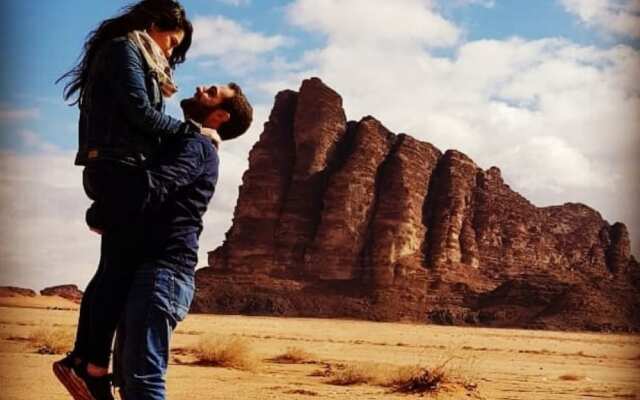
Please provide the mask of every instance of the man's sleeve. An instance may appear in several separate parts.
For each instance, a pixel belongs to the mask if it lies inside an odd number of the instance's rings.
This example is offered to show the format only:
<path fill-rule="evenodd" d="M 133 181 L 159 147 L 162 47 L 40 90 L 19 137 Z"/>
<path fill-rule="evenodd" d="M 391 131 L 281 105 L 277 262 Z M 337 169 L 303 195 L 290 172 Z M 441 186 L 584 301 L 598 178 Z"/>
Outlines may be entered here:
<path fill-rule="evenodd" d="M 205 155 L 204 145 L 201 141 L 190 139 L 178 140 L 176 152 L 168 161 L 152 167 L 147 172 L 148 183 L 146 197 L 144 201 L 143 210 L 147 211 L 155 209 L 161 205 L 176 192 L 182 188 L 194 182 L 202 173 L 204 169 Z"/>
<path fill-rule="evenodd" d="M 114 76 L 114 95 L 121 111 L 129 122 L 145 134 L 164 138 L 194 130 L 192 126 L 156 110 L 151 104 L 148 97 L 145 81 L 145 74 L 142 61 L 131 43 L 127 40 L 112 42 L 109 56 Z"/>

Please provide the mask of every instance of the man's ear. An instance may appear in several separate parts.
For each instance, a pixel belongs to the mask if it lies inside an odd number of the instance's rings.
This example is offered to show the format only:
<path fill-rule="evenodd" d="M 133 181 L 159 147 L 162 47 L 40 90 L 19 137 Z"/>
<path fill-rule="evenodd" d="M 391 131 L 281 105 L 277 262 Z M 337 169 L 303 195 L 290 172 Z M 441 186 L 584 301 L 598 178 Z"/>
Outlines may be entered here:
<path fill-rule="evenodd" d="M 231 116 L 229 112 L 228 111 L 219 109 L 219 110 L 216 111 L 220 113 L 220 119 L 222 123 L 224 123 L 228 122 L 231 118 Z"/>
<path fill-rule="evenodd" d="M 203 124 L 204 125 L 213 129 L 219 129 L 220 126 L 230 120 L 231 116 L 229 112 L 225 110 L 221 109 L 217 109 L 212 112 L 204 119 Z"/>

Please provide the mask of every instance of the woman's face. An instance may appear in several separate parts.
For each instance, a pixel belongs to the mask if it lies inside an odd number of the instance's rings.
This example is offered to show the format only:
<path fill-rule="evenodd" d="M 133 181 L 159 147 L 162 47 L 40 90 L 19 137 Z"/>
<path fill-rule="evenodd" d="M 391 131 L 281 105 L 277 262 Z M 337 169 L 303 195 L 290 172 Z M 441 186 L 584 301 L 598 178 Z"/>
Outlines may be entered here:
<path fill-rule="evenodd" d="M 175 30 L 171 31 L 165 31 L 158 29 L 153 23 L 150 28 L 146 31 L 149 35 L 158 45 L 162 50 L 166 58 L 169 59 L 171 56 L 175 48 L 180 45 L 180 44 L 184 38 L 184 31 L 180 29 Z"/>

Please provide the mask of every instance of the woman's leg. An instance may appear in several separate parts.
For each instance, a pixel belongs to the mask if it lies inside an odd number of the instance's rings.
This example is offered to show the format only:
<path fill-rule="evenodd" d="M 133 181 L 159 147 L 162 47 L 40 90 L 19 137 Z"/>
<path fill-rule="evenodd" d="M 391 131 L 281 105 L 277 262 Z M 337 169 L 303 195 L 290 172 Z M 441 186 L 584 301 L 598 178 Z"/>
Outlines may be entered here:
<path fill-rule="evenodd" d="M 86 320 L 86 361 L 88 361 L 88 370 L 93 376 L 106 374 L 109 363 L 112 343 L 116 326 L 122 313 L 132 278 L 134 267 L 140 264 L 140 249 L 141 227 L 139 221 L 140 216 L 135 213 L 139 187 L 143 170 L 107 162 L 85 168 L 83 179 L 84 186 L 88 196 L 96 201 L 99 205 L 101 217 L 107 226 L 102 234 L 101 261 L 101 271 L 99 278 L 95 280 L 87 307 L 90 311 Z"/>
<path fill-rule="evenodd" d="M 92 351 L 91 334 L 92 320 L 95 316 L 94 304 L 98 288 L 105 274 L 104 259 L 102 256 L 98 268 L 84 293 L 81 304 L 74 348 L 70 354 L 53 364 L 53 370 L 56 376 L 74 398 L 92 398 L 104 400 L 112 400 L 110 380 L 106 375 L 106 370 L 100 374 L 92 374 L 87 361 Z M 101 251 L 105 248 L 107 242 L 101 240 Z"/>
<path fill-rule="evenodd" d="M 82 298 L 80 306 L 78 323 L 76 333 L 74 348 L 71 354 L 78 360 L 84 360 L 87 354 L 91 307 L 97 283 L 103 270 L 102 254 L 104 249 L 104 241 L 101 239 L 101 257 L 96 271 L 86 288 Z M 82 181 L 85 193 L 90 199 L 95 200 L 97 195 L 95 192 L 93 180 L 89 170 L 86 167 L 83 171 L 83 177 Z"/>
<path fill-rule="evenodd" d="M 75 342 L 72 354 L 76 359 L 84 360 L 87 356 L 89 345 L 91 310 L 94 299 L 95 292 L 104 271 L 102 257 L 101 258 L 97 270 L 86 288 L 81 301 L 77 329 L 76 331 Z M 101 254 L 104 249 L 104 241 L 101 239 Z"/>
<path fill-rule="evenodd" d="M 116 328 L 123 312 L 133 277 L 134 269 L 139 263 L 139 245 L 135 235 L 125 232 L 107 232 L 102 236 L 105 243 L 103 257 L 103 272 L 96 282 L 90 304 L 91 310 L 88 323 L 88 341 L 87 361 L 94 366 L 103 368 L 105 373 L 110 361 L 111 347 Z"/>
<path fill-rule="evenodd" d="M 85 359 L 86 357 L 88 345 L 87 343 L 89 329 L 90 311 L 89 303 L 91 304 L 100 269 L 98 269 L 86 288 L 85 292 L 84 292 L 80 306 L 78 322 L 75 339 L 74 347 L 72 353 L 74 356 L 80 359 Z"/>

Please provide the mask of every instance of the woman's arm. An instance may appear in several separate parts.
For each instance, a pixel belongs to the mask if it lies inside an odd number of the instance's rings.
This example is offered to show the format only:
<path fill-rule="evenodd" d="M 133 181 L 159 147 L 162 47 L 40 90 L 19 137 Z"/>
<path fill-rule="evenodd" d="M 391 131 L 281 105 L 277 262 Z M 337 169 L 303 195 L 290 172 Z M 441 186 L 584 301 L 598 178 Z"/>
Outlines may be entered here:
<path fill-rule="evenodd" d="M 114 95 L 120 109 L 127 120 L 144 134 L 162 137 L 172 136 L 188 132 L 197 132 L 197 128 L 191 125 L 156 110 L 149 101 L 145 80 L 145 73 L 142 61 L 134 45 L 128 40 L 116 40 L 109 45 L 113 46 L 108 53 L 114 76 Z"/>

